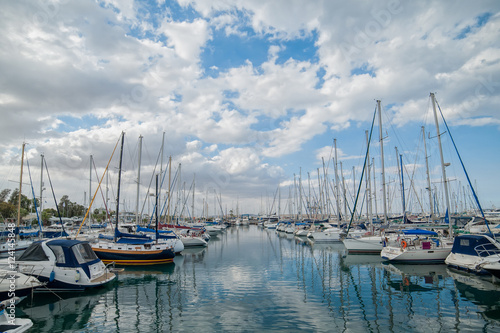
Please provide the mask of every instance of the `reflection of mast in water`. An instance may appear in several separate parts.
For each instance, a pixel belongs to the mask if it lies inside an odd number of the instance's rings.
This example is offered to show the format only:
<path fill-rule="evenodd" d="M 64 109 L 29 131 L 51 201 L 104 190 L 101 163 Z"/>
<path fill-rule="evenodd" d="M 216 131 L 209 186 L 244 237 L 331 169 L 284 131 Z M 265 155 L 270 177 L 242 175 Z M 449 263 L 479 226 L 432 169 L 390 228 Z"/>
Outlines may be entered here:
<path fill-rule="evenodd" d="M 303 243 L 295 242 L 295 251 L 299 253 L 296 257 L 296 271 L 298 281 L 301 281 L 301 286 L 304 293 L 304 302 L 309 298 L 307 293 L 310 288 L 314 292 L 319 287 L 321 296 L 325 301 L 333 319 L 335 324 L 335 330 L 339 330 L 337 311 L 332 293 L 338 285 L 342 285 L 342 281 L 337 281 L 333 269 L 335 261 L 334 256 L 335 251 L 331 245 L 321 245 L 303 246 Z M 342 305 L 339 307 L 344 323 L 346 323 L 344 309 Z M 320 284 L 315 284 L 318 279 Z M 308 279 L 310 279 L 310 283 L 308 285 Z M 319 253 L 319 257 L 315 254 Z"/>
<path fill-rule="evenodd" d="M 376 265 L 381 261 L 373 260 L 374 256 L 361 255 L 352 256 L 340 256 L 339 263 L 339 269 L 341 280 L 345 274 L 347 278 L 345 288 L 342 288 L 342 292 L 345 289 L 349 293 L 349 283 L 354 290 L 355 295 L 359 303 L 363 319 L 367 326 L 365 329 L 369 328 L 371 330 L 375 329 L 371 325 L 370 315 L 367 310 L 369 310 L 371 305 L 374 311 L 373 315 L 375 319 L 376 328 L 375 331 L 379 331 L 383 328 L 379 327 L 378 321 L 380 297 L 377 288 L 377 269 Z M 365 302 L 365 299 L 362 294 L 362 287 L 368 285 L 362 282 L 363 278 L 362 273 L 362 267 L 366 267 L 368 271 L 367 272 L 370 282 L 370 286 L 371 304 Z M 346 262 L 349 258 L 356 258 L 359 262 L 356 264 L 349 264 Z M 353 273 L 353 268 L 356 268 L 357 276 L 355 277 Z M 363 259 L 367 259 L 367 263 L 363 263 Z M 390 319 L 391 321 L 393 317 L 391 312 Z M 348 296 L 348 301 L 352 298 Z M 347 319 L 344 320 L 347 324 Z M 347 316 L 343 315 L 345 319 Z M 379 259 L 378 257 L 374 259 Z"/>
<path fill-rule="evenodd" d="M 133 267 L 127 267 L 125 271 L 119 274 L 119 283 L 113 287 L 112 292 L 109 292 L 100 299 L 100 306 L 104 306 L 104 311 L 94 310 L 93 314 L 100 317 L 104 314 L 104 320 L 97 320 L 101 323 L 112 323 L 113 327 L 106 327 L 105 331 L 117 331 L 130 330 L 132 327 L 137 332 L 149 329 L 152 331 L 163 331 L 163 326 L 166 324 L 172 327 L 172 318 L 174 318 L 172 313 L 176 308 L 171 304 L 170 299 L 173 294 L 172 289 L 176 284 L 172 279 L 172 275 L 176 266 L 171 263 L 167 265 L 158 265 L 153 268 Z M 168 289 L 165 295 L 165 289 Z"/>

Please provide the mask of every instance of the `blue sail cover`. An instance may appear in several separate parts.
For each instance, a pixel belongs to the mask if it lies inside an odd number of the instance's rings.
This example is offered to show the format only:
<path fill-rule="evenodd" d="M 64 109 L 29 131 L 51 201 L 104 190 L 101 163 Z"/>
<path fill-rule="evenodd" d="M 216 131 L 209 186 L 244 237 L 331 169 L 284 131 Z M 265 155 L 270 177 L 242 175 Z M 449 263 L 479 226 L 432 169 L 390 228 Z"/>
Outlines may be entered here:
<path fill-rule="evenodd" d="M 117 230 L 115 232 L 115 236 L 118 238 L 127 238 L 142 239 L 146 239 L 150 241 L 152 240 L 148 235 L 134 234 L 119 232 L 121 231 Z"/>
<path fill-rule="evenodd" d="M 177 238 L 173 231 L 167 230 L 159 230 L 158 233 L 159 233 L 159 237 L 157 238 L 164 239 L 172 239 Z M 139 226 L 138 225 L 136 230 L 139 232 L 156 233 L 156 230 Z"/>
<path fill-rule="evenodd" d="M 435 232 L 430 230 L 422 229 L 403 229 L 402 232 L 406 235 L 420 235 L 437 237 L 439 235 Z"/>

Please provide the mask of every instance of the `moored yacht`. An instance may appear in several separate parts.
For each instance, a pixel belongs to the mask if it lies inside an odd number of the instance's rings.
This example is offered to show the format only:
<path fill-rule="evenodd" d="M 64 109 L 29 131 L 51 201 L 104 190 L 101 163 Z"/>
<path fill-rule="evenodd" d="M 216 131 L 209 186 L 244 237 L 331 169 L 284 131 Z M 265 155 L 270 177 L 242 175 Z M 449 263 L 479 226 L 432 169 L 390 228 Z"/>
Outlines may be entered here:
<path fill-rule="evenodd" d="M 490 235 L 481 235 L 464 234 L 455 237 L 451 252 L 446 258 L 445 263 L 450 267 L 480 275 L 491 274 L 500 279 L 500 244 L 495 238 Z"/>
<path fill-rule="evenodd" d="M 78 291 L 82 291 L 88 288 L 101 286 L 116 279 L 116 274 L 110 271 L 96 255 L 88 243 L 77 240 L 61 239 L 50 239 L 32 243 L 28 249 L 16 260 L 15 265 L 18 272 L 35 277 L 42 282 L 46 282 L 47 289 L 43 288 L 38 290 Z M 8 264 L 8 260 L 4 260 L 2 264 Z"/>

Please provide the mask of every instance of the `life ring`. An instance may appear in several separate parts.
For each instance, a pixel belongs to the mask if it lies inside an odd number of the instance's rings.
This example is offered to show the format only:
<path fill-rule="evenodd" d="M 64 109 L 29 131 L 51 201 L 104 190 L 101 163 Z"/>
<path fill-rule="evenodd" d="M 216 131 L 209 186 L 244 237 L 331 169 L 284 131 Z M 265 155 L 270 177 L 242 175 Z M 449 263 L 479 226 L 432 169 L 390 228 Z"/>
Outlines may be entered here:
<path fill-rule="evenodd" d="M 401 244 L 402 249 L 405 249 L 407 247 L 407 243 L 404 239 L 403 241 L 402 239 Z"/>

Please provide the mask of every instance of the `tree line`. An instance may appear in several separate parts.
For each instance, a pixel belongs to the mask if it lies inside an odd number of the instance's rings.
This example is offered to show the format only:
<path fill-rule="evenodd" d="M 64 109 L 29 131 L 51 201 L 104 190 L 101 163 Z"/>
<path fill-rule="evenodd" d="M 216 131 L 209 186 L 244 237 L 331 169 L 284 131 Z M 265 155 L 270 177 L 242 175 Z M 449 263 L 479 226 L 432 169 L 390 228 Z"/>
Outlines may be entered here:
<path fill-rule="evenodd" d="M 72 202 L 67 195 L 63 195 L 57 205 L 59 212 L 53 208 L 47 208 L 43 209 L 40 215 L 42 222 L 47 223 L 51 217 L 56 217 L 60 216 L 69 218 L 74 217 L 83 217 L 87 210 L 87 208 L 75 202 Z M 10 189 L 3 189 L 0 193 L 0 221 L 4 221 L 12 218 L 17 219 L 19 195 L 19 189 L 15 188 L 13 191 Z M 38 199 L 30 199 L 21 193 L 21 218 L 24 218 L 31 213 L 35 213 L 35 207 L 40 208 L 39 201 Z M 106 212 L 98 209 L 95 209 L 93 213 L 93 219 L 99 222 L 105 220 L 107 216 Z"/>

